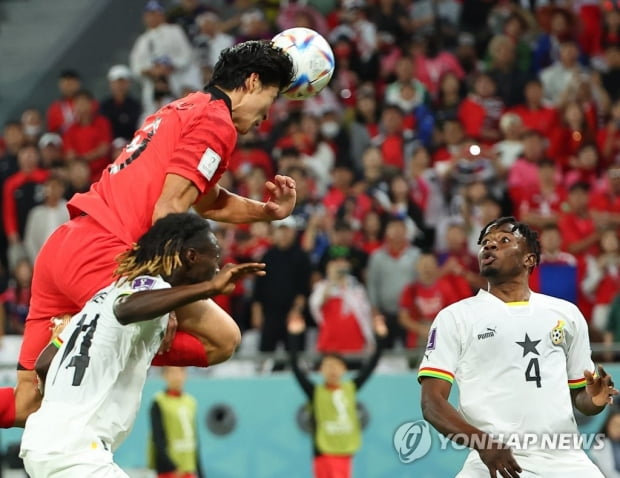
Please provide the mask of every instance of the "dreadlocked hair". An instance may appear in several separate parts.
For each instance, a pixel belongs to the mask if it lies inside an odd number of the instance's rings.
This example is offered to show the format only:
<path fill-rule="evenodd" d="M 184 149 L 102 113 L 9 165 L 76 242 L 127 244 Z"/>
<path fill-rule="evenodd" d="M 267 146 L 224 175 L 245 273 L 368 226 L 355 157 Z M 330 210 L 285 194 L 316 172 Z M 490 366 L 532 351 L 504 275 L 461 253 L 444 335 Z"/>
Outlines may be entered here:
<path fill-rule="evenodd" d="M 208 222 L 199 216 L 188 213 L 173 213 L 160 219 L 127 251 L 119 255 L 116 259 L 118 266 L 113 274 L 119 278 L 125 278 L 130 281 L 142 275 L 149 275 L 153 276 L 160 275 L 168 276 L 172 274 L 173 270 L 182 264 L 181 253 L 197 237 L 204 238 L 211 230 Z M 204 247 L 204 239 L 199 246 Z"/>
<path fill-rule="evenodd" d="M 483 239 L 491 230 L 502 226 L 506 224 L 510 224 L 513 226 L 511 232 L 518 231 L 525 239 L 528 251 L 535 255 L 535 263 L 534 267 L 538 266 L 540 262 L 541 248 L 537 232 L 531 229 L 526 223 L 520 222 L 513 216 L 508 216 L 499 218 L 488 223 L 482 230 L 479 236 L 477 244 L 481 245 Z"/>

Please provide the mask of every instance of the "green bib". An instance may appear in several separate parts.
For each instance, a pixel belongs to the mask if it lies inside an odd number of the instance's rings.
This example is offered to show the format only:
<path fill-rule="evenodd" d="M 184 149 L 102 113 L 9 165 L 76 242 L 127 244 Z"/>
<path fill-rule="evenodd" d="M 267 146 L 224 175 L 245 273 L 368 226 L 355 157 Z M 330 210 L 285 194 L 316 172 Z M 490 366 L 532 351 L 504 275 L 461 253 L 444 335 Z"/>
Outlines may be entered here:
<path fill-rule="evenodd" d="M 321 453 L 330 455 L 352 455 L 361 447 L 361 429 L 356 408 L 356 390 L 353 381 L 347 381 L 342 384 L 340 388 L 332 390 L 323 385 L 317 385 L 314 390 L 313 404 L 316 427 L 316 446 Z"/>
<path fill-rule="evenodd" d="M 168 455 L 180 471 L 189 473 L 196 472 L 197 454 L 196 444 L 197 440 L 196 420 L 197 406 L 195 399 L 189 395 L 174 396 L 161 392 L 156 395 L 154 400 L 158 404 L 161 411 L 163 428 L 166 434 L 166 447 Z M 151 469 L 155 469 L 155 450 L 151 437 L 149 449 L 149 460 Z"/>

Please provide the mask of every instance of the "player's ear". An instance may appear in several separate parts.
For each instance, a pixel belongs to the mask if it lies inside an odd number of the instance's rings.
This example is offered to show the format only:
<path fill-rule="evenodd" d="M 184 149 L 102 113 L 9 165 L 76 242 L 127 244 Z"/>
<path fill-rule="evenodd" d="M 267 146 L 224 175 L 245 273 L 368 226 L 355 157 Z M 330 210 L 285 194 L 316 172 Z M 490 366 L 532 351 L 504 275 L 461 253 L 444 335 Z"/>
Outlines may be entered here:
<path fill-rule="evenodd" d="M 528 270 L 532 270 L 535 267 L 536 263 L 536 258 L 534 253 L 529 253 L 524 256 L 524 265 Z"/>
<path fill-rule="evenodd" d="M 254 72 L 253 72 L 246 78 L 245 85 L 246 90 L 251 93 L 260 89 L 261 85 L 260 79 L 258 74 Z"/>
<path fill-rule="evenodd" d="M 185 252 L 184 257 L 185 255 L 185 262 L 190 265 L 194 263 L 196 261 L 197 251 L 193 248 L 188 248 Z"/>

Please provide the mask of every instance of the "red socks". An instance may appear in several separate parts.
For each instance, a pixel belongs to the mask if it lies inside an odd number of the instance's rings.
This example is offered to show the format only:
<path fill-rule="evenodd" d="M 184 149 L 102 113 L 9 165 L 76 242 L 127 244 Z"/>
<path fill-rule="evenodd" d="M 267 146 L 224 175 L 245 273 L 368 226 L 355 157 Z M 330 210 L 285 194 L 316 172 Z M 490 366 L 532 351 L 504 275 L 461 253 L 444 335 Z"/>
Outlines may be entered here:
<path fill-rule="evenodd" d="M 0 428 L 10 428 L 14 426 L 16 413 L 15 398 L 14 393 L 14 389 L 9 387 L 10 388 L 0 388 Z"/>
<path fill-rule="evenodd" d="M 190 334 L 181 331 L 177 331 L 173 340 L 172 345 L 169 351 L 163 354 L 158 354 L 153 358 L 152 365 L 157 366 L 185 366 L 208 367 L 208 361 L 204 347 L 200 340 Z"/>

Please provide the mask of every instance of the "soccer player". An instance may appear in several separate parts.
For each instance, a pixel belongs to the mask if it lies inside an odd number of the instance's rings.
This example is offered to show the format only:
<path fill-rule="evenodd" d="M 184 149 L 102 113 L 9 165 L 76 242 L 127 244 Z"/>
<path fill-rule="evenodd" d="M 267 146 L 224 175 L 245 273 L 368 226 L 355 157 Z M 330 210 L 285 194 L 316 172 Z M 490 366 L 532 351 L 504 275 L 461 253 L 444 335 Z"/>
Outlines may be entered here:
<path fill-rule="evenodd" d="M 424 417 L 441 433 L 473 448 L 457 478 L 519 477 L 570 478 L 604 478 L 597 467 L 589 460 L 577 441 L 578 433 L 572 406 L 589 416 L 600 413 L 616 393 L 611 379 L 600 366 L 599 373 L 594 373 L 586 321 L 575 305 L 563 300 L 532 292 L 528 286 L 528 276 L 540 261 L 540 246 L 535 232 L 512 217 L 502 217 L 483 228 L 479 238 L 479 273 L 488 280 L 488 289 L 443 309 L 434 320 L 418 375 L 422 389 L 421 405 Z M 459 412 L 447 400 L 455 378 L 459 388 Z M 565 444 L 552 449 L 553 440 Z M 530 434 L 526 447 L 524 433 Z M 510 447 L 511 441 L 519 446 Z"/>
<path fill-rule="evenodd" d="M 218 185 L 236 143 L 237 132 L 244 133 L 262 122 L 280 90 L 291 82 L 294 72 L 292 61 L 286 53 L 266 41 L 248 41 L 234 46 L 222 52 L 205 92 L 196 92 L 165 106 L 148 118 L 122 153 L 87 193 L 74 195 L 68 205 L 72 219 L 55 231 L 43 247 L 34 268 L 31 303 L 19 358 L 16 389 L 0 388 L 0 427 L 22 426 L 27 416 L 39 407 L 40 397 L 35 387 L 33 369 L 36 358 L 50 340 L 49 319 L 66 313 L 74 314 L 99 290 L 111 282 L 117 255 L 132 245 L 157 219 L 174 212 L 185 212 L 192 206 L 203 217 L 222 222 L 243 223 L 281 219 L 288 216 L 295 206 L 295 182 L 287 176 L 277 176 L 265 185 L 272 197 L 265 202 L 251 200 L 231 193 Z M 193 303 L 176 312 L 179 329 L 168 352 L 156 357 L 156 365 L 205 366 L 229 359 L 240 339 L 240 331 L 232 318 L 209 299 Z"/>
<path fill-rule="evenodd" d="M 21 452 L 28 474 L 33 478 L 53 476 L 59 478 L 90 477 L 128 477 L 113 461 L 113 453 L 131 430 L 140 405 L 142 391 L 151 361 L 160 345 L 170 313 L 183 305 L 233 291 L 236 282 L 250 275 L 264 275 L 264 263 L 228 265 L 219 271 L 220 250 L 217 241 L 206 221 L 193 213 L 170 214 L 157 222 L 137 242 L 132 248 L 120 256 L 117 271 L 118 280 L 96 293 L 72 319 L 57 339 L 42 352 L 36 366 L 45 384 L 42 406 L 28 418 L 21 442 Z"/>

